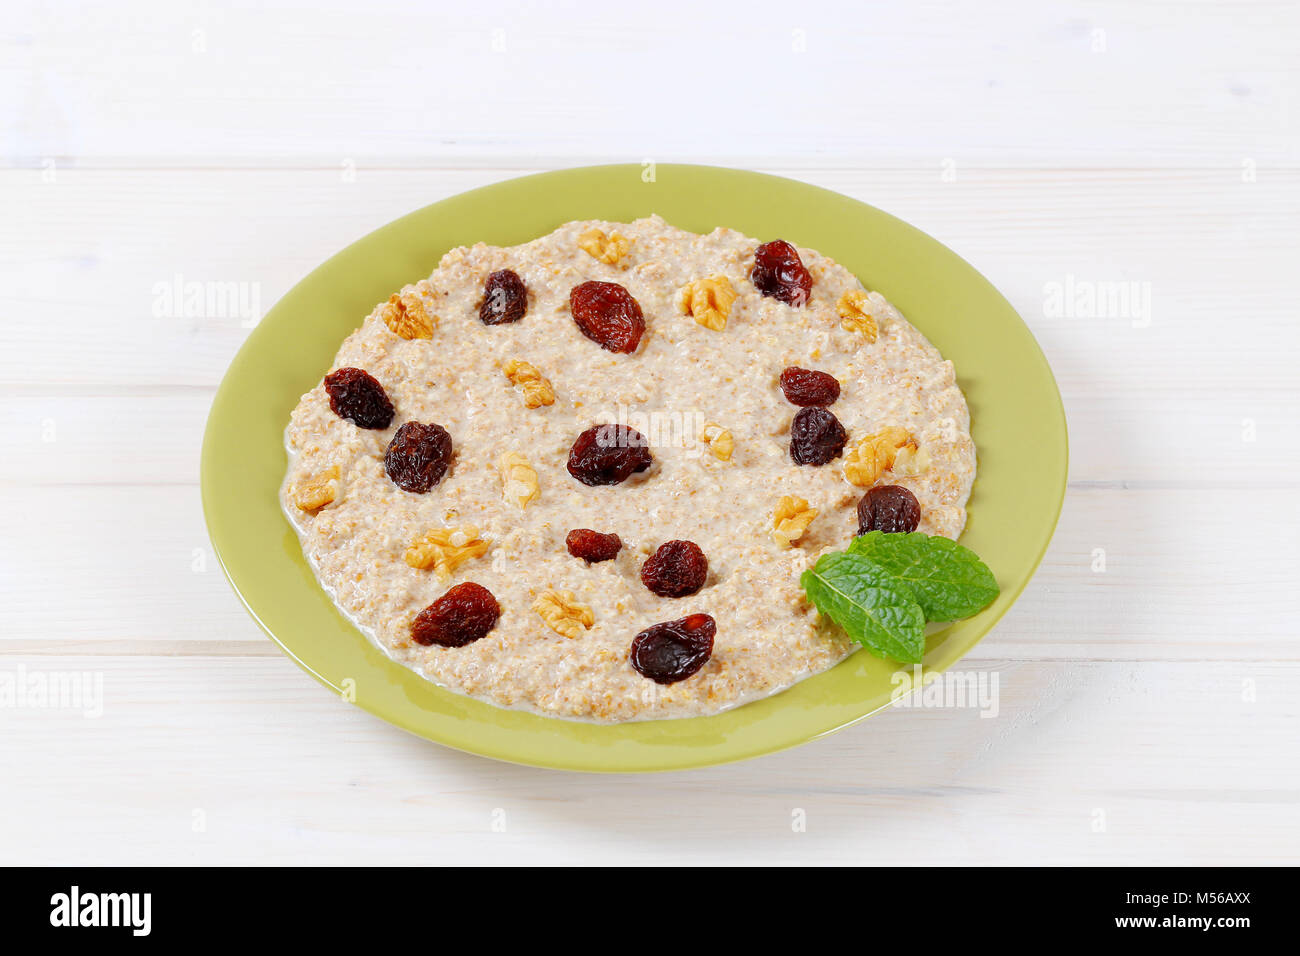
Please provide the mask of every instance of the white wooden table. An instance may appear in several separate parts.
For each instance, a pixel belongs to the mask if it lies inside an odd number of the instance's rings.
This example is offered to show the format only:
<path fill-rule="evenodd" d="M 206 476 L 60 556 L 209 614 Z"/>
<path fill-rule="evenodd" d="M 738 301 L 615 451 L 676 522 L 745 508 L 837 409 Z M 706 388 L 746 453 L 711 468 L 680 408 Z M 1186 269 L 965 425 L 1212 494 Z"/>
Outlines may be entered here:
<path fill-rule="evenodd" d="M 1298 229 L 1300 213 L 1300 7 L 1295 3 L 1065 3 L 753 4 L 743 17 L 689 1 L 641 5 L 422 5 L 376 0 L 363 4 L 20 4 L 2 34 L 0 197 L 0 677 L 85 673 L 102 683 L 102 715 L 14 700 L 0 708 L 0 863 L 923 862 L 1237 863 L 1294 861 L 1300 856 L 1300 631 L 1295 612 L 1300 441 Z M 174 281 L 246 283 L 261 312 L 330 253 L 404 212 L 472 187 L 547 167 L 640 160 L 714 162 L 786 174 L 866 200 L 918 225 L 969 259 L 1015 303 L 1051 360 L 1068 409 L 1073 459 L 1066 507 L 1050 553 L 1021 601 L 963 666 L 999 675 L 999 716 L 968 709 L 893 710 L 807 747 L 738 765 L 655 777 L 611 778 L 530 770 L 449 751 L 407 735 L 332 697 L 280 654 L 247 617 L 217 567 L 204 531 L 197 481 L 198 448 L 210 399 L 250 325 L 238 314 L 188 315 L 159 303 Z M 1136 295 L 1089 308 L 1083 297 L 1110 282 Z"/>

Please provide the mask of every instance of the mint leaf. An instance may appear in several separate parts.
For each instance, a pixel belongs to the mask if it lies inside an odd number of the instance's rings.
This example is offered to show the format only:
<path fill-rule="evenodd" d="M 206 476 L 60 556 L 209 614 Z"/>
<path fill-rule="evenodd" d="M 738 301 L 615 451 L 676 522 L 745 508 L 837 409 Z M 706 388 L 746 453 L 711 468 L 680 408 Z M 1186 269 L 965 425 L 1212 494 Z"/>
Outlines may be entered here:
<path fill-rule="evenodd" d="M 800 582 L 808 598 L 821 613 L 843 628 L 850 638 L 866 647 L 874 655 L 906 663 L 920 663 L 925 649 L 924 614 L 903 585 L 882 568 L 864 557 L 844 552 L 833 552 L 822 556 L 813 567 L 802 574 Z"/>
<path fill-rule="evenodd" d="M 999 587 L 990 569 L 970 550 L 947 538 L 916 532 L 904 534 L 873 531 L 854 539 L 846 553 L 868 559 L 895 577 L 922 609 L 928 621 L 954 621 L 974 615 L 989 605 L 999 595 Z"/>

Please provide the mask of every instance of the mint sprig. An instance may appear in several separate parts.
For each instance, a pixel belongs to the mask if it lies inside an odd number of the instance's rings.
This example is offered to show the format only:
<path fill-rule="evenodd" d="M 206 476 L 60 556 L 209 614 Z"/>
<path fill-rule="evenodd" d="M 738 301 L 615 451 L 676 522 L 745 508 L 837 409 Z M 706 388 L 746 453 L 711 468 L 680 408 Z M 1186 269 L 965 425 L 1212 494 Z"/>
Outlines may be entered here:
<path fill-rule="evenodd" d="M 805 593 L 822 614 L 832 619 L 853 639 L 878 656 L 910 663 L 920 662 L 924 651 L 924 615 L 907 590 L 887 572 L 864 557 L 844 552 L 833 552 L 822 556 L 813 567 L 802 574 L 801 581 Z"/>
<path fill-rule="evenodd" d="M 846 551 L 826 553 L 799 579 L 805 593 L 820 613 L 841 627 L 849 637 L 877 656 L 905 663 L 921 663 L 925 650 L 925 621 L 952 621 L 971 616 L 987 607 L 1000 592 L 993 574 L 971 550 L 943 537 L 914 532 L 910 534 L 871 532 L 856 538 Z"/>
<path fill-rule="evenodd" d="M 927 621 L 953 621 L 972 616 L 987 607 L 999 594 L 999 588 L 991 571 L 974 552 L 945 537 L 927 535 L 917 532 L 904 534 L 873 531 L 855 538 L 846 553 L 864 556 L 903 583 L 923 612 Z"/>

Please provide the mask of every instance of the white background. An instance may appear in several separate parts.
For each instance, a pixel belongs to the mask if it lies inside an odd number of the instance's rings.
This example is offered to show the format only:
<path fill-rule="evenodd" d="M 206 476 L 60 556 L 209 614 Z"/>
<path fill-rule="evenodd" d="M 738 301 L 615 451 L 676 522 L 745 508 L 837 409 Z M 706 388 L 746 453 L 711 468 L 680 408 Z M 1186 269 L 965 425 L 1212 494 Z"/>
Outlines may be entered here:
<path fill-rule="evenodd" d="M 0 710 L 0 862 L 959 862 L 1294 863 L 1300 850 L 1300 635 L 1295 613 L 1300 439 L 1297 225 L 1300 220 L 1300 6 L 1287 2 L 779 4 L 402 3 L 10 3 L 0 33 L 0 670 L 87 671 L 103 677 L 103 716 L 15 707 Z M 998 673 L 1001 711 L 894 710 L 806 747 L 739 765 L 653 777 L 599 777 L 531 770 L 453 752 L 407 735 L 330 696 L 263 638 L 224 581 L 205 536 L 196 475 L 199 443 L 213 391 L 248 331 L 237 317 L 156 317 L 156 286 L 175 280 L 255 283 L 263 311 L 325 257 L 400 214 L 475 186 L 549 167 L 642 159 L 711 162 L 782 173 L 863 199 L 918 225 L 966 257 L 1012 300 L 1047 352 L 1065 398 L 1071 431 L 1071 481 L 1060 528 L 1034 583 L 964 666 Z M 1044 308 L 1048 288 L 1064 283 L 1134 282 L 1150 293 L 1150 314 L 1056 317 Z"/>

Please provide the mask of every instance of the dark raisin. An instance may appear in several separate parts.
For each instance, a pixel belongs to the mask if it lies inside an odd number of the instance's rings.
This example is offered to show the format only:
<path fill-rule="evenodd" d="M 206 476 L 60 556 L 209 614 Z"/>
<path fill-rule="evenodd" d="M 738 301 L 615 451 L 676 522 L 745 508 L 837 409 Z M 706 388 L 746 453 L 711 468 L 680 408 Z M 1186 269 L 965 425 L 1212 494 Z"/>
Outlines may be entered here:
<path fill-rule="evenodd" d="M 343 367 L 326 376 L 324 380 L 331 410 L 340 417 L 364 429 L 388 429 L 394 415 L 394 408 L 383 387 L 376 379 L 362 369 Z"/>
<path fill-rule="evenodd" d="M 802 408 L 794 417 L 791 429 L 790 454 L 795 463 L 802 465 L 824 465 L 840 455 L 847 440 L 847 434 L 836 416 L 828 410 L 820 407 Z"/>
<path fill-rule="evenodd" d="M 567 467 L 573 477 L 588 486 L 607 486 L 621 483 L 634 473 L 643 472 L 651 466 L 652 458 L 646 440 L 640 432 L 620 424 L 604 424 L 590 427 L 576 439 L 570 451 Z"/>
<path fill-rule="evenodd" d="M 635 298 L 622 286 L 616 283 L 589 280 L 576 286 L 570 291 L 570 309 L 575 322 L 583 334 L 606 350 L 630 354 L 636 350 L 646 327 L 641 307 Z"/>
<path fill-rule="evenodd" d="M 426 646 L 434 644 L 446 647 L 462 647 L 480 639 L 489 633 L 495 625 L 500 615 L 500 607 L 494 596 L 487 588 L 471 581 L 454 586 L 417 615 L 411 625 L 411 638 L 415 643 Z"/>
<path fill-rule="evenodd" d="M 449 433 L 439 425 L 410 421 L 400 426 L 386 449 L 384 459 L 385 471 L 397 486 L 411 493 L 426 493 L 441 480 L 448 468 L 452 455 L 452 442 Z"/>
<path fill-rule="evenodd" d="M 571 555 L 585 560 L 588 564 L 601 562 L 613 559 L 622 547 L 621 537 L 614 533 L 603 533 L 588 529 L 575 529 L 570 531 L 566 537 L 566 546 Z"/>
<path fill-rule="evenodd" d="M 751 279 L 762 295 L 774 298 L 791 306 L 802 307 L 809 299 L 813 282 L 812 276 L 804 266 L 796 249 L 789 243 L 783 240 L 775 240 L 757 247 Z"/>
<path fill-rule="evenodd" d="M 641 569 L 640 576 L 646 587 L 655 594 L 664 597 L 680 598 L 698 592 L 704 585 L 708 571 L 708 562 L 704 553 L 695 543 L 685 540 L 672 540 L 661 545 L 652 556 L 645 561 Z"/>
<path fill-rule="evenodd" d="M 491 273 L 486 280 L 484 288 L 484 297 L 479 309 L 479 318 L 485 325 L 495 325 L 516 322 L 524 316 L 527 308 L 527 290 L 523 281 L 514 270 L 505 269 Z"/>
<path fill-rule="evenodd" d="M 875 531 L 890 533 L 908 533 L 916 530 L 920 519 L 920 508 L 918 500 L 908 489 L 895 485 L 884 485 L 871 488 L 862 498 L 858 505 L 859 534 Z"/>
<path fill-rule="evenodd" d="M 840 396 L 840 383 L 828 373 L 792 366 L 785 368 L 780 377 L 780 386 L 787 400 L 794 405 L 803 406 L 827 406 L 833 404 Z"/>
<path fill-rule="evenodd" d="M 633 640 L 630 651 L 630 663 L 643 676 L 660 684 L 670 684 L 689 678 L 700 670 L 712 655 L 717 622 L 709 614 L 698 613 L 678 620 L 656 624 L 639 633 Z"/>

